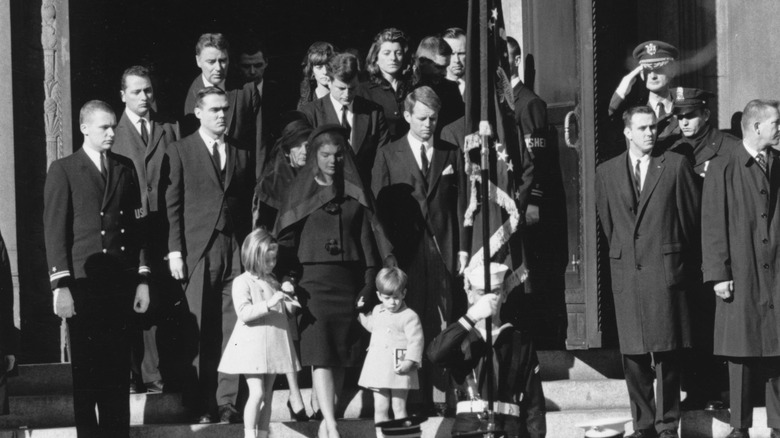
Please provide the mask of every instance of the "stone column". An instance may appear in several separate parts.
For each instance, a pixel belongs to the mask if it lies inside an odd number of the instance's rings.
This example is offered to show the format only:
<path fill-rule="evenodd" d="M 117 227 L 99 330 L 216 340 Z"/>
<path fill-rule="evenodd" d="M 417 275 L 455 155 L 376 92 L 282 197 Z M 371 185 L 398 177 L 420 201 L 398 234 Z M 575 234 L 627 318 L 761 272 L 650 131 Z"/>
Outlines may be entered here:
<path fill-rule="evenodd" d="M 11 62 L 0 63 L 0 77 L 7 79 L 0 81 L 0 96 L 5 96 L 0 102 L 0 154 L 3 158 L 0 162 L 0 205 L 4 206 L 0 211 L 0 229 L 10 258 L 15 292 L 14 319 L 15 325 L 19 328 L 18 265 L 16 214 L 16 196 L 14 148 L 13 89 L 13 70 Z M 10 0 L 0 0 L 0 52 L 8 54 L 12 52 L 11 43 L 12 39 L 11 30 L 11 21 Z"/>

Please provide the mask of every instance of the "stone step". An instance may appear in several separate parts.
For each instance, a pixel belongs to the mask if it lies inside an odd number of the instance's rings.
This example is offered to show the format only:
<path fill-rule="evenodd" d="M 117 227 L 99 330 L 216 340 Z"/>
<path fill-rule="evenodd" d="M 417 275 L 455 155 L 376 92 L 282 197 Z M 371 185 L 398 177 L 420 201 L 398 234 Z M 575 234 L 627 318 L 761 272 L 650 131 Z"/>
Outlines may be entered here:
<path fill-rule="evenodd" d="M 621 380 L 610 379 L 606 380 L 578 381 L 570 380 L 543 382 L 547 411 L 608 409 L 628 408 L 628 397 L 625 382 Z M 10 400 L 10 416 L 0 416 L 0 428 L 37 427 L 56 427 L 73 425 L 73 410 L 72 396 L 68 393 L 54 395 L 36 395 L 12 396 Z M 164 394 L 129 394 L 131 405 L 131 423 L 136 425 L 187 422 L 187 415 L 182 406 L 180 394 Z M 373 410 L 373 395 L 368 391 L 357 389 L 345 394 L 346 406 L 342 406 L 344 418 L 371 418 Z M 286 406 L 289 390 L 275 390 L 272 411 L 272 421 L 287 421 L 291 419 Z M 305 401 L 310 400 L 311 389 L 302 389 L 302 396 Z M 312 413 L 309 406 L 308 413 Z"/>
<path fill-rule="evenodd" d="M 546 381 L 563 380 L 590 380 L 619 379 L 623 378 L 620 355 L 617 350 L 609 349 L 565 351 L 542 351 L 538 352 L 541 368 L 542 379 Z M 18 375 L 11 378 L 10 395 L 43 395 L 66 394 L 70 393 L 72 380 L 70 364 L 55 364 L 42 364 L 20 365 L 18 369 Z"/>
<path fill-rule="evenodd" d="M 229 436 L 242 436 L 243 426 L 238 424 L 230 425 L 207 425 L 168 424 L 164 425 L 144 425 L 131 427 L 131 438 L 181 438 L 195 436 L 202 438 L 219 438 Z M 607 418 L 630 418 L 630 413 L 628 409 L 576 411 L 551 412 L 547 414 L 547 436 L 551 438 L 583 438 L 584 432 L 576 424 Z M 683 413 L 680 431 L 681 438 L 723 438 L 729 433 L 728 412 L 687 411 Z M 0 429 L 0 438 L 77 438 L 74 426 L 63 428 L 49 428 L 6 430 Z M 299 438 L 316 436 L 318 423 L 312 422 L 298 423 L 294 422 L 272 422 L 270 430 L 272 438 Z M 343 438 L 365 438 L 373 436 L 374 429 L 373 420 L 339 420 L 339 430 Z M 434 417 L 425 422 L 422 427 L 424 438 L 448 438 L 453 419 Z M 769 438 L 770 430 L 765 427 L 766 410 L 758 407 L 754 412 L 754 424 L 760 425 L 749 430 L 752 438 Z M 629 420 L 626 425 L 627 432 L 631 432 L 631 424 Z"/>

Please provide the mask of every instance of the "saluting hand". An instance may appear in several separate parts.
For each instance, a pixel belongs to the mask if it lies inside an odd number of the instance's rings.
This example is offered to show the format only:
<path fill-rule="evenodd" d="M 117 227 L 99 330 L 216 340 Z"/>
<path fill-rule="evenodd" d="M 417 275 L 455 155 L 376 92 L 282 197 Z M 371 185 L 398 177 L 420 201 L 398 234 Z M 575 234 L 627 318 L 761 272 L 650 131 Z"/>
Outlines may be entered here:
<path fill-rule="evenodd" d="M 632 70 L 628 75 L 624 76 L 616 90 L 616 92 L 621 98 L 625 98 L 626 96 L 631 90 L 635 82 L 638 75 L 642 71 L 643 67 L 641 65 Z"/>
<path fill-rule="evenodd" d="M 480 321 L 490 316 L 495 315 L 498 307 L 499 295 L 492 293 L 481 296 L 475 304 L 471 306 L 467 312 L 467 316 L 475 322 Z"/>

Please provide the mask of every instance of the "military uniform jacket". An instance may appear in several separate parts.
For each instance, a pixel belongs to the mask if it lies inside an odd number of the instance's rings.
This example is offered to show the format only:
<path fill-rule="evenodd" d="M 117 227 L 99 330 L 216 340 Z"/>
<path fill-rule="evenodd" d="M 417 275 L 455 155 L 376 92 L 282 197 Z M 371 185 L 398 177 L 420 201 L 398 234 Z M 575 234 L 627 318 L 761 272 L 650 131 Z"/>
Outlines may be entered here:
<path fill-rule="evenodd" d="M 356 157 L 355 163 L 366 186 L 370 184 L 372 169 L 378 149 L 388 143 L 389 139 L 387 124 L 382 107 L 375 103 L 357 95 L 352 102 L 353 122 L 351 128 L 351 145 Z M 337 114 L 329 94 L 303 106 L 300 111 L 305 115 L 309 123 L 315 128 L 325 124 L 341 124 L 341 114 Z"/>
<path fill-rule="evenodd" d="M 507 430 L 512 436 L 539 438 L 546 436 L 545 401 L 541 380 L 539 362 L 529 334 L 517 330 L 510 324 L 504 324 L 498 334 L 493 334 L 493 376 L 494 400 L 520 405 L 519 424 L 514 427 L 523 427 L 525 431 Z M 488 347 L 481 334 L 462 318 L 458 321 L 451 324 L 431 341 L 427 349 L 427 354 L 432 363 L 446 368 L 450 373 L 457 401 L 468 401 L 472 395 L 483 398 L 487 395 L 487 384 L 485 362 Z M 456 417 L 454 429 L 460 430 L 458 417 Z M 504 428 L 509 430 L 512 425 L 505 421 Z"/>
<path fill-rule="evenodd" d="M 729 134 L 724 133 L 708 125 L 703 129 L 707 130 L 700 137 L 693 139 L 682 137 L 669 149 L 675 152 L 683 154 L 690 160 L 696 174 L 704 178 L 709 167 L 710 161 L 717 156 L 722 155 L 729 152 L 733 146 L 741 146 L 741 140 Z"/>
<path fill-rule="evenodd" d="M 697 261 L 700 195 L 690 163 L 681 155 L 674 153 L 663 153 L 651 156 L 642 192 L 637 196 L 628 162 L 628 150 L 622 154 L 602 164 L 597 170 L 597 203 L 598 213 L 608 242 L 612 284 L 621 354 L 629 354 L 668 351 L 691 346 L 691 335 L 689 313 L 686 296 L 687 290 L 692 287 L 699 266 Z"/>
<path fill-rule="evenodd" d="M 179 139 L 179 127 L 178 122 L 160 119 L 156 113 L 150 112 L 149 145 L 144 144 L 140 134 L 124 111 L 115 130 L 114 144 L 110 150 L 115 153 L 124 156 L 132 160 L 139 179 L 141 202 L 146 213 L 165 211 L 164 187 L 161 178 L 162 167 L 166 150 L 168 145 Z"/>
<path fill-rule="evenodd" d="M 458 147 L 439 139 L 434 140 L 427 182 L 420 169 L 406 136 L 398 140 L 379 149 L 373 169 L 372 190 L 377 200 L 378 216 L 394 248 L 394 253 L 402 263 L 408 261 L 417 249 L 421 238 L 433 239 L 449 272 L 457 273 L 457 251 L 469 252 L 470 240 L 463 222 L 466 206 L 466 181 L 462 155 Z"/>
<path fill-rule="evenodd" d="M 107 151 L 108 178 L 104 181 L 98 169 L 82 148 L 71 155 L 56 161 L 51 164 L 46 180 L 44 192 L 44 223 L 46 251 L 52 288 L 70 286 L 72 281 L 85 278 L 111 280 L 136 272 L 144 274 L 149 272 L 146 248 L 146 235 L 143 224 L 138 182 L 133 163 L 129 159 Z"/>
<path fill-rule="evenodd" d="M 194 267 L 203 255 L 215 229 L 233 233 L 240 245 L 251 230 L 251 202 L 255 183 L 254 163 L 250 157 L 251 153 L 246 149 L 239 147 L 235 140 L 224 136 L 226 157 L 224 184 L 208 149 L 198 131 L 191 135 L 170 145 L 166 155 L 170 165 L 169 184 L 166 194 L 169 227 L 168 247 L 171 252 L 180 251 L 185 259 L 191 274 Z"/>
<path fill-rule="evenodd" d="M 712 160 L 704 182 L 702 220 L 703 273 L 705 282 L 734 281 L 733 299 L 725 301 L 717 299 L 714 336 L 714 355 L 745 357 L 756 356 L 780 356 L 780 261 L 780 172 L 780 158 L 773 148 L 767 148 L 771 179 L 767 178 L 741 143 L 731 148 L 729 152 Z"/>

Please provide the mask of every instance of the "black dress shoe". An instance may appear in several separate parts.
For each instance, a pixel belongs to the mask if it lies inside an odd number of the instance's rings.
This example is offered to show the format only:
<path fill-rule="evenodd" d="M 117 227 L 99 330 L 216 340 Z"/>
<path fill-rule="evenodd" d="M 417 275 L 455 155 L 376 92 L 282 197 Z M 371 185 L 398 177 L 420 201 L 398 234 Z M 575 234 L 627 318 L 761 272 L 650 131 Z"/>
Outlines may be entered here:
<path fill-rule="evenodd" d="M 770 434 L 770 438 L 780 438 L 780 428 L 772 428 Z"/>
<path fill-rule="evenodd" d="M 229 403 L 218 406 L 218 411 L 219 423 L 225 424 L 230 423 L 238 423 L 242 422 L 241 416 L 234 406 Z"/>
<path fill-rule="evenodd" d="M 323 416 L 322 412 L 318 409 L 319 410 L 314 411 L 312 415 L 309 419 L 312 421 L 322 421 L 324 417 Z"/>
<path fill-rule="evenodd" d="M 145 387 L 148 393 L 159 393 L 163 392 L 164 385 L 162 380 L 156 380 L 145 384 Z"/>
<path fill-rule="evenodd" d="M 298 422 L 304 422 L 309 421 L 309 417 L 306 413 L 305 409 L 302 409 L 296 413 L 293 409 L 289 400 L 288 399 L 287 405 L 290 415 L 291 419 L 292 419 Z"/>
<path fill-rule="evenodd" d="M 723 410 L 728 409 L 726 405 L 723 401 L 719 400 L 708 400 L 704 407 L 704 410 L 708 411 Z"/>
<path fill-rule="evenodd" d="M 726 438 L 750 438 L 749 432 L 749 428 L 734 428 L 731 432 Z"/>
<path fill-rule="evenodd" d="M 625 438 L 656 438 L 657 436 L 655 429 L 641 429 L 633 432 L 632 434 L 625 436 Z"/>
<path fill-rule="evenodd" d="M 676 429 L 668 429 L 660 432 L 658 435 L 659 438 L 679 438 L 679 436 Z"/>
<path fill-rule="evenodd" d="M 142 382 L 138 383 L 140 382 L 131 381 L 129 385 L 129 393 L 132 394 L 142 394 L 147 392 L 147 388 Z"/>

